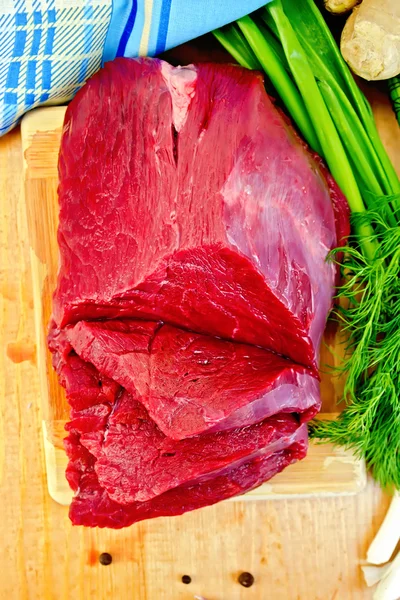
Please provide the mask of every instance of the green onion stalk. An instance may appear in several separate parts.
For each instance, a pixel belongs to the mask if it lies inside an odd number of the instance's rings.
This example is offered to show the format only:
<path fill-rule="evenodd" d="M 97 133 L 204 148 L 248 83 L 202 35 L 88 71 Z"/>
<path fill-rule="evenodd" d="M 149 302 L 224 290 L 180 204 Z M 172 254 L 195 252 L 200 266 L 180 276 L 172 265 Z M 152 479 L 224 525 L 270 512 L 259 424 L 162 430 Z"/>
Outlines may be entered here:
<path fill-rule="evenodd" d="M 394 113 L 400 126 L 400 74 L 388 80 L 388 87 Z"/>
<path fill-rule="evenodd" d="M 356 84 L 314 0 L 273 0 L 262 9 L 214 32 L 220 42 L 243 67 L 264 70 L 268 83 L 310 147 L 323 157 L 336 181 L 346 196 L 352 213 L 352 235 L 347 246 L 333 251 L 330 257 L 333 261 L 337 252 L 345 252 L 342 270 L 344 283 L 338 290 L 339 306 L 335 313 L 348 337 L 345 359 L 340 368 L 346 377 L 344 396 L 345 407 L 336 420 L 312 422 L 311 435 L 322 443 L 329 442 L 349 448 L 364 459 L 381 486 L 400 489 L 400 181 L 380 139 L 370 105 Z"/>

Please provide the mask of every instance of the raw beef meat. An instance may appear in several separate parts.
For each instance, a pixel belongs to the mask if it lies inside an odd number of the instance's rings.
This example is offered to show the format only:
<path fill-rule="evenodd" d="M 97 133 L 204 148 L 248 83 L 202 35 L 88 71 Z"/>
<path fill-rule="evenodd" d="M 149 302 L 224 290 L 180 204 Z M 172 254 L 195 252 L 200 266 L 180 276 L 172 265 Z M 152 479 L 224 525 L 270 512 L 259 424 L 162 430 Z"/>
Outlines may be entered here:
<path fill-rule="evenodd" d="M 120 504 L 111 499 L 104 488 L 100 485 L 94 466 L 96 461 L 93 455 L 82 445 L 78 434 L 72 433 L 67 438 L 65 444 L 70 461 L 67 471 L 67 477 L 72 488 L 76 493 L 70 508 L 70 518 L 75 525 L 121 528 L 142 520 L 164 516 L 172 516 L 213 504 L 251 490 L 281 471 L 290 464 L 305 457 L 307 449 L 307 441 L 302 439 L 286 449 L 269 456 L 257 458 L 234 469 L 225 474 L 197 484 L 187 484 L 168 491 L 146 502 L 134 502 L 126 505 Z"/>
<path fill-rule="evenodd" d="M 297 441 L 307 439 L 306 425 L 300 425 L 292 415 L 273 417 L 255 425 L 230 431 L 191 437 L 180 441 L 174 441 L 164 435 L 149 417 L 143 405 L 126 392 L 122 392 L 115 408 L 110 412 L 108 406 L 98 405 L 79 414 L 75 414 L 68 425 L 68 429 L 80 432 L 80 443 L 87 448 L 96 459 L 95 469 L 100 483 L 112 499 L 121 504 L 128 504 L 134 501 L 146 501 L 168 490 L 186 483 L 199 483 L 224 472 L 261 456 L 269 456 L 290 446 Z"/>
<path fill-rule="evenodd" d="M 257 347 L 223 340 L 152 322 L 114 320 L 105 323 L 81 321 L 67 332 L 73 348 L 82 359 L 92 364 L 103 374 L 112 378 L 141 401 L 164 434 L 177 440 L 209 430 L 220 431 L 253 424 L 279 412 L 291 412 L 302 413 L 302 420 L 308 420 L 318 412 L 320 406 L 318 381 L 309 375 L 307 369 L 273 353 Z"/>
<path fill-rule="evenodd" d="M 176 68 L 156 59 L 116 59 L 90 80 L 69 106 L 65 120 L 59 162 L 59 226 L 60 266 L 49 339 L 54 365 L 71 407 L 66 448 L 69 458 L 67 478 L 75 494 L 69 513 L 74 524 L 119 528 L 147 518 L 180 514 L 253 489 L 307 453 L 307 422 L 319 409 L 318 350 L 334 290 L 336 268 L 326 260 L 327 253 L 348 235 L 348 204 L 318 157 L 312 155 L 265 93 L 260 75 L 234 66 L 208 64 Z"/>
<path fill-rule="evenodd" d="M 70 433 L 65 447 L 71 460 L 66 474 L 73 489 L 79 489 L 79 494 L 72 502 L 71 515 L 81 503 L 81 479 L 85 478 L 86 462 L 90 463 L 90 471 L 96 478 L 96 486 L 106 493 L 112 505 L 116 504 L 127 509 L 130 522 L 152 517 L 150 500 L 155 500 L 166 492 L 177 489 L 171 498 L 185 498 L 185 489 L 208 491 L 208 500 L 199 505 L 211 504 L 236 493 L 229 483 L 228 477 L 242 472 L 241 466 L 252 464 L 251 477 L 243 481 L 253 482 L 266 471 L 266 460 L 270 459 L 277 471 L 297 458 L 302 458 L 307 449 L 307 429 L 291 414 L 273 416 L 255 425 L 227 431 L 196 436 L 180 441 L 175 441 L 165 436 L 148 416 L 144 406 L 120 387 L 111 391 L 108 380 L 104 380 L 94 367 L 75 355 L 70 347 L 62 363 L 62 382 L 72 406 L 77 406 L 74 400 L 77 384 L 84 385 L 85 408 L 73 408 L 67 429 Z M 214 481 L 223 483 L 225 495 L 220 498 L 213 495 Z M 103 395 L 103 386 L 98 386 L 99 380 L 106 385 L 107 393 Z M 177 509 L 164 507 L 165 514 Z M 143 517 L 142 512 L 145 507 L 150 508 Z M 92 525 L 98 524 L 95 513 Z M 89 454 L 90 461 L 85 458 Z"/>
<path fill-rule="evenodd" d="M 176 69 L 157 59 L 117 59 L 92 78 L 67 109 L 60 154 L 60 222 L 58 236 L 61 258 L 57 290 L 54 299 L 54 317 L 59 328 L 82 319 L 134 317 L 163 321 L 192 330 L 265 347 L 316 370 L 316 356 L 332 299 L 336 266 L 325 261 L 328 251 L 338 244 L 331 198 L 341 198 L 339 190 L 271 103 L 259 74 L 235 66 L 207 64 Z"/>

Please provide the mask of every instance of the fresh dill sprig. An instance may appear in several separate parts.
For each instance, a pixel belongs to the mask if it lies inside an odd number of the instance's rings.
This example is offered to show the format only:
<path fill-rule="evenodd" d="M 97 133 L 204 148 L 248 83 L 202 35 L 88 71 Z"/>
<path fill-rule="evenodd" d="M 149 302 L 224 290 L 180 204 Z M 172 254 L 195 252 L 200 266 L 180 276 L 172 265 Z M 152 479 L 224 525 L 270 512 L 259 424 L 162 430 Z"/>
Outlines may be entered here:
<path fill-rule="evenodd" d="M 358 249 L 350 246 L 336 251 L 346 252 L 343 267 L 346 282 L 337 290 L 341 302 L 336 313 L 348 337 L 346 356 L 340 368 L 346 377 L 344 392 L 345 408 L 335 421 L 312 422 L 310 430 L 312 437 L 351 449 L 361 458 L 365 459 L 375 478 L 384 487 L 394 487 L 400 489 L 400 269 L 400 227 L 390 227 L 384 216 L 376 211 L 361 215 L 364 220 L 367 216 L 377 233 L 378 249 L 373 261 L 368 261 Z"/>

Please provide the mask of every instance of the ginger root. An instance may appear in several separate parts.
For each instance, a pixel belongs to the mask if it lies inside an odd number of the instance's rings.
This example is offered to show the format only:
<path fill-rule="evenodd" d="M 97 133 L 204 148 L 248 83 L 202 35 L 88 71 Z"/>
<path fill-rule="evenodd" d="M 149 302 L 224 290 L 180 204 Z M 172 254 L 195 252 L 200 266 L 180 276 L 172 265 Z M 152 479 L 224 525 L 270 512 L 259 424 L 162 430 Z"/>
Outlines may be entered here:
<path fill-rule="evenodd" d="M 341 53 L 353 72 L 367 80 L 380 80 L 394 77 L 400 73 L 400 0 L 363 0 L 362 4 L 354 9 L 352 14 L 347 21 L 343 30 L 341 38 Z"/>
<path fill-rule="evenodd" d="M 324 0 L 325 9 L 334 14 L 342 14 L 348 12 L 360 2 L 360 0 Z"/>

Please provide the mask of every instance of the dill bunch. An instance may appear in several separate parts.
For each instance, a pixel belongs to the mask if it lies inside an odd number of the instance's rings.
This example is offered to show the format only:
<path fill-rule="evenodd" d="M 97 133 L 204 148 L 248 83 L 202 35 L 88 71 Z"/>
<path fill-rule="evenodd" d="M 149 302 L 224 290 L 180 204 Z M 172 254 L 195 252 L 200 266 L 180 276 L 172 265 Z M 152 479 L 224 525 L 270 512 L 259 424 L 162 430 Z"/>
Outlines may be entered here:
<path fill-rule="evenodd" d="M 400 226 L 389 226 L 386 217 L 378 212 L 371 211 L 362 215 L 362 221 L 367 219 L 376 232 L 375 239 L 379 246 L 372 261 L 366 259 L 363 253 L 356 247 L 352 246 L 335 250 L 345 252 L 345 259 L 342 266 L 346 282 L 338 289 L 338 297 L 342 302 L 336 310 L 337 317 L 348 336 L 345 359 L 339 368 L 346 376 L 344 395 L 345 408 L 335 421 L 312 422 L 310 429 L 311 437 L 352 449 L 359 458 L 364 458 L 374 477 L 384 487 L 394 487 L 400 490 Z"/>

